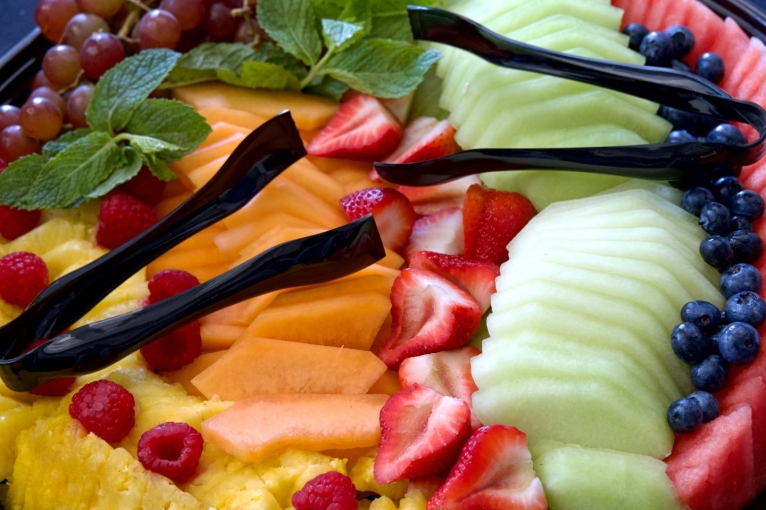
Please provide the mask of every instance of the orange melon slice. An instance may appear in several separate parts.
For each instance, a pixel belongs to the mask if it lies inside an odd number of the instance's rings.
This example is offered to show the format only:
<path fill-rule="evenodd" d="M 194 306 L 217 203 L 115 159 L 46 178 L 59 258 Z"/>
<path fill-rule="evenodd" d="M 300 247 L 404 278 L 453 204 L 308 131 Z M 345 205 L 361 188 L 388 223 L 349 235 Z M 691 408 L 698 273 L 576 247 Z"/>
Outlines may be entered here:
<path fill-rule="evenodd" d="M 202 423 L 202 433 L 205 440 L 218 446 L 226 452 L 247 462 L 259 462 L 289 449 L 316 451 L 370 447 L 376 445 L 380 439 L 379 412 L 389 396 L 383 395 L 295 394 L 262 395 L 243 400 Z"/>
<path fill-rule="evenodd" d="M 215 237 L 214 241 L 220 250 L 232 259 L 236 259 L 247 246 L 261 237 L 271 230 L 282 226 L 287 227 L 316 228 L 317 225 L 304 219 L 300 219 L 283 212 L 276 211 L 265 216 L 256 222 L 243 224 L 225 231 Z"/>
<path fill-rule="evenodd" d="M 325 173 L 321 171 L 305 159 L 302 159 L 287 169 L 282 175 L 293 182 L 303 187 L 334 207 L 339 207 L 339 200 L 346 195 L 344 186 L 340 183 Z"/>
<path fill-rule="evenodd" d="M 225 155 L 211 161 L 193 170 L 187 174 L 187 179 L 192 186 L 197 190 L 204 186 L 221 168 L 228 158 L 229 156 Z"/>
<path fill-rule="evenodd" d="M 225 255 L 220 252 L 214 244 L 203 247 L 198 247 L 194 249 L 180 250 L 169 251 L 148 265 L 150 272 L 157 272 L 162 270 L 156 268 L 190 270 L 194 268 L 206 267 L 218 265 L 224 265 L 228 266 L 231 262 Z"/>
<path fill-rule="evenodd" d="M 216 123 L 223 122 L 236 126 L 248 132 L 252 131 L 267 121 L 269 117 L 262 116 L 234 108 L 201 108 L 197 112 L 204 117 L 210 126 Z"/>
<path fill-rule="evenodd" d="M 176 371 L 162 373 L 163 377 L 174 383 L 180 384 L 188 394 L 196 396 L 204 397 L 199 391 L 191 382 L 196 376 L 207 369 L 223 357 L 227 351 L 223 350 L 216 352 L 204 353 L 198 357 L 190 364 Z"/>
<path fill-rule="evenodd" d="M 212 131 L 205 140 L 198 148 L 203 148 L 214 144 L 236 134 L 240 134 L 246 136 L 252 131 L 250 130 L 224 121 L 221 121 L 210 124 Z"/>
<path fill-rule="evenodd" d="M 155 212 L 158 218 L 163 218 L 169 214 L 184 202 L 191 196 L 191 193 L 188 193 L 184 195 L 179 195 L 164 199 L 159 203 L 155 207 Z"/>
<path fill-rule="evenodd" d="M 394 251 L 387 248 L 385 250 L 386 256 L 382 259 L 377 262 L 376 264 L 384 267 L 393 269 L 398 270 L 403 266 L 405 261 L 404 258 Z"/>
<path fill-rule="evenodd" d="M 271 306 L 275 307 L 290 306 L 302 303 L 308 303 L 345 295 L 370 292 L 376 292 L 388 298 L 395 278 L 388 274 L 355 273 L 347 277 L 321 284 L 283 291 L 274 300 Z"/>
<path fill-rule="evenodd" d="M 386 370 L 386 366 L 379 358 L 369 351 L 306 344 L 248 336 L 240 341 L 215 363 L 194 378 L 191 383 L 207 398 L 211 399 L 216 395 L 224 401 L 240 401 L 252 396 L 263 394 L 299 393 L 336 394 L 365 394 Z"/>
<path fill-rule="evenodd" d="M 230 306 L 210 314 L 200 319 L 200 324 L 214 324 L 229 325 L 248 326 L 252 321 L 242 324 L 237 320 L 248 305 L 248 301 L 244 301 Z"/>
<path fill-rule="evenodd" d="M 398 371 L 386 370 L 374 384 L 369 388 L 368 393 L 373 394 L 381 394 L 392 395 L 401 390 L 398 373 Z"/>
<path fill-rule="evenodd" d="M 242 335 L 245 331 L 246 327 L 241 325 L 228 324 L 203 323 L 200 328 L 202 343 L 202 351 L 216 351 L 225 350 L 232 346 Z"/>
<path fill-rule="evenodd" d="M 285 242 L 321 233 L 326 230 L 314 227 L 304 228 L 306 227 L 278 226 L 263 235 L 244 248 L 240 251 L 241 255 L 237 260 L 236 264 L 239 264 L 273 247 Z"/>
<path fill-rule="evenodd" d="M 329 173 L 340 168 L 347 168 L 362 172 L 366 175 L 368 174 L 372 167 L 372 161 L 364 161 L 328 158 L 308 155 L 307 159 L 319 169 L 324 172 Z"/>
<path fill-rule="evenodd" d="M 174 169 L 178 172 L 185 174 L 189 174 L 194 170 L 213 161 L 222 157 L 228 157 L 246 136 L 241 133 L 235 133 L 229 137 L 207 146 L 198 149 L 178 161 L 174 163 Z"/>

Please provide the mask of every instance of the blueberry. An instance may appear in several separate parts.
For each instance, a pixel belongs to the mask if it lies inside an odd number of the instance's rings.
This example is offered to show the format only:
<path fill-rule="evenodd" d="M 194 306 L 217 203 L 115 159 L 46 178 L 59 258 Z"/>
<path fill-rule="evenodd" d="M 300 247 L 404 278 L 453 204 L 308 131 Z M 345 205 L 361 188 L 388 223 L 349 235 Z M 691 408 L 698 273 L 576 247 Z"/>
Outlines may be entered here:
<path fill-rule="evenodd" d="M 718 143 L 730 145 L 743 145 L 747 143 L 747 139 L 743 133 L 738 128 L 731 124 L 726 123 L 722 123 L 713 128 L 706 136 L 706 141 L 710 143 Z"/>
<path fill-rule="evenodd" d="M 700 219 L 699 224 L 706 232 L 712 235 L 723 235 L 730 232 L 731 222 L 731 213 L 727 207 L 717 202 L 709 202 L 704 206 L 700 212 Z"/>
<path fill-rule="evenodd" d="M 731 245 L 734 255 L 734 263 L 753 263 L 760 258 L 764 249 L 762 240 L 759 235 L 753 232 L 737 230 L 732 232 L 727 235 L 727 239 Z"/>
<path fill-rule="evenodd" d="M 701 187 L 697 187 L 686 191 L 682 194 L 680 202 L 680 207 L 690 213 L 698 217 L 699 217 L 703 207 L 709 203 L 715 200 L 713 193 L 708 189 Z"/>
<path fill-rule="evenodd" d="M 749 324 L 756 328 L 760 327 L 766 320 L 766 303 L 757 293 L 750 291 L 744 291 L 733 295 L 727 300 L 725 308 L 726 316 L 732 323 L 737 322 L 741 322 Z"/>
<path fill-rule="evenodd" d="M 751 232 L 753 231 L 753 227 L 751 222 L 746 218 L 742 216 L 738 215 L 734 215 L 732 218 L 732 230 L 734 231 L 739 230 Z"/>
<path fill-rule="evenodd" d="M 721 236 L 710 236 L 701 242 L 699 249 L 701 256 L 706 263 L 715 268 L 721 270 L 732 264 L 734 259 L 734 252 L 730 242 L 725 238 Z"/>
<path fill-rule="evenodd" d="M 719 354 L 720 356 L 719 341 L 720 334 L 726 326 L 722 324 L 713 332 L 707 335 L 708 342 L 709 346 L 709 350 L 711 354 Z"/>
<path fill-rule="evenodd" d="M 685 130 L 695 135 L 705 135 L 720 123 L 720 119 L 709 117 L 687 112 L 663 105 L 659 109 L 658 114 L 670 122 L 676 130 Z"/>
<path fill-rule="evenodd" d="M 671 62 L 670 67 L 675 70 L 684 72 L 693 73 L 693 69 L 689 65 L 682 61 L 674 58 Z"/>
<path fill-rule="evenodd" d="M 712 355 L 692 367 L 691 374 L 692 383 L 697 389 L 709 392 L 716 392 L 722 390 L 726 384 L 726 362 L 720 355 Z"/>
<path fill-rule="evenodd" d="M 672 130 L 668 135 L 665 141 L 672 144 L 696 142 L 698 140 L 692 134 L 685 130 Z"/>
<path fill-rule="evenodd" d="M 703 416 L 703 424 L 713 420 L 719 416 L 720 412 L 720 408 L 716 397 L 705 391 L 696 391 L 689 395 L 689 398 L 696 400 L 702 408 Z"/>
<path fill-rule="evenodd" d="M 689 28 L 681 25 L 674 25 L 664 30 L 664 33 L 670 38 L 671 44 L 671 54 L 672 58 L 680 59 L 687 55 L 692 49 L 695 43 L 695 37 Z"/>
<path fill-rule="evenodd" d="M 671 38 L 666 34 L 662 32 L 651 32 L 643 38 L 639 47 L 639 52 L 646 57 L 646 65 L 653 66 L 665 66 L 669 64 L 672 57 Z"/>
<path fill-rule="evenodd" d="M 699 428 L 703 422 L 703 413 L 702 408 L 697 399 L 686 397 L 677 400 L 670 404 L 667 413 L 667 420 L 672 430 L 678 433 L 689 433 L 693 432 Z"/>
<path fill-rule="evenodd" d="M 671 334 L 671 346 L 678 358 L 687 363 L 692 364 L 698 363 L 707 357 L 709 353 L 709 344 L 707 339 L 699 328 L 691 322 L 683 322 L 674 328 Z"/>
<path fill-rule="evenodd" d="M 696 65 L 696 72 L 699 76 L 712 82 L 717 83 L 721 81 L 725 74 L 725 68 L 723 60 L 719 55 L 713 52 L 706 52 L 699 56 Z"/>
<path fill-rule="evenodd" d="M 751 190 L 743 190 L 734 195 L 731 202 L 731 209 L 733 214 L 743 216 L 753 221 L 763 216 L 764 210 L 764 200 L 759 194 Z"/>
<path fill-rule="evenodd" d="M 701 300 L 685 303 L 681 310 L 681 320 L 684 322 L 690 322 L 696 325 L 702 332 L 709 332 L 716 329 L 720 322 L 720 311 L 714 304 Z"/>
<path fill-rule="evenodd" d="M 731 203 L 733 197 L 738 193 L 744 189 L 744 187 L 737 177 L 729 176 L 725 176 L 716 180 L 713 187 L 716 197 L 716 201 L 728 207 Z"/>
<path fill-rule="evenodd" d="M 639 51 L 641 43 L 645 36 L 649 34 L 649 30 L 645 26 L 638 23 L 631 23 L 623 28 L 622 33 L 629 36 L 629 48 L 635 51 Z"/>
<path fill-rule="evenodd" d="M 757 357 L 760 346 L 760 338 L 758 332 L 752 325 L 742 322 L 733 322 L 724 328 L 719 336 L 719 349 L 724 360 L 731 364 L 746 364 L 751 362 Z"/>
<path fill-rule="evenodd" d="M 726 269 L 722 274 L 719 284 L 719 288 L 724 297 L 727 299 L 738 293 L 748 291 L 756 293 L 760 293 L 762 286 L 762 276 L 759 270 L 750 264 L 738 263 Z"/>

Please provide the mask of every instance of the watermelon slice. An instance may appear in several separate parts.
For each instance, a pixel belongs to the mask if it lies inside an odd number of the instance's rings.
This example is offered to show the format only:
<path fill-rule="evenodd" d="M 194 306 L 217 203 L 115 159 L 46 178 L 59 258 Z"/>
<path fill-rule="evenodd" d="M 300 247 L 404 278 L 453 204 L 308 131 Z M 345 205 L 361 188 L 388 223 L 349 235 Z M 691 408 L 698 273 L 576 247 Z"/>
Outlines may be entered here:
<path fill-rule="evenodd" d="M 750 44 L 748 36 L 744 32 L 734 20 L 730 18 L 726 18 L 722 29 L 708 50 L 717 53 L 726 63 L 734 63 L 738 61 L 747 50 Z M 736 91 L 725 88 L 726 80 L 724 79 L 723 88 L 731 94 Z"/>
<path fill-rule="evenodd" d="M 701 54 L 709 50 L 717 39 L 723 35 L 722 33 L 724 22 L 719 16 L 702 3 L 695 1 L 693 6 L 686 21 L 686 26 L 694 33 L 696 40 L 695 45 L 691 52 L 684 60 L 688 63 L 693 66 Z"/>
<path fill-rule="evenodd" d="M 736 64 L 725 60 L 726 72 L 722 85 L 725 90 L 734 96 L 738 96 L 739 87 L 743 80 L 749 75 L 752 68 L 754 67 L 764 54 L 764 47 L 763 43 L 756 39 L 751 39 L 748 49 L 736 60 Z"/>

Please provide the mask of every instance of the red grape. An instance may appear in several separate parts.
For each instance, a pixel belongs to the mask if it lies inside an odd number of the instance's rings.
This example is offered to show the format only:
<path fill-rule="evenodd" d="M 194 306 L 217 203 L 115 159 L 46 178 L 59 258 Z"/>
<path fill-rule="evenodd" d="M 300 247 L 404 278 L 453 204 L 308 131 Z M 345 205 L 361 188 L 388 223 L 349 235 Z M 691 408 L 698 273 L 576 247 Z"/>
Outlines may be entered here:
<path fill-rule="evenodd" d="M 23 156 L 35 153 L 39 153 L 41 149 L 39 142 L 27 136 L 23 131 L 20 125 L 12 125 L 0 131 L 0 158 L 4 159 L 7 163 L 11 163 Z"/>
<path fill-rule="evenodd" d="M 41 0 L 37 6 L 35 12 L 35 19 L 42 32 L 46 39 L 53 43 L 57 43 L 62 37 L 67 22 L 74 16 L 80 12 L 77 2 L 74 0 Z"/>
<path fill-rule="evenodd" d="M 28 100 L 38 97 L 43 97 L 48 99 L 54 102 L 59 108 L 61 112 L 64 112 L 66 108 L 66 101 L 59 93 L 52 89 L 48 87 L 41 87 L 34 90 L 29 96 Z"/>
<path fill-rule="evenodd" d="M 142 49 L 153 48 L 164 48 L 175 49 L 179 42 L 181 37 L 181 31 L 178 20 L 169 12 L 159 9 L 154 9 L 145 14 L 138 23 L 138 31 Z"/>
<path fill-rule="evenodd" d="M 206 12 L 205 6 L 203 0 L 161 0 L 160 9 L 164 10 L 175 16 L 182 31 L 192 30 L 201 24 Z"/>
<path fill-rule="evenodd" d="M 71 46 L 62 44 L 53 47 L 48 50 L 43 58 L 42 67 L 46 76 L 55 86 L 54 88 L 63 88 L 73 83 L 77 78 L 81 70 L 80 57 L 78 51 Z"/>
<path fill-rule="evenodd" d="M 232 35 L 237 28 L 238 24 L 236 19 L 231 14 L 231 9 L 223 3 L 217 2 L 211 5 L 203 22 L 203 25 L 206 31 L 215 38 L 222 39 L 226 38 Z"/>
<path fill-rule="evenodd" d="M 42 97 L 37 97 L 28 100 L 21 108 L 20 119 L 20 124 L 25 134 L 30 137 L 39 140 L 46 141 L 55 138 L 59 133 L 63 124 L 63 113 L 55 103 L 49 99 Z"/>
<path fill-rule="evenodd" d="M 67 23 L 63 37 L 63 42 L 73 47 L 79 52 L 85 40 L 93 33 L 102 31 L 109 32 L 109 26 L 105 20 L 93 14 L 81 13 L 76 15 Z"/>
<path fill-rule="evenodd" d="M 87 128 L 88 126 L 85 113 L 90 103 L 93 92 L 93 86 L 90 84 L 83 84 L 73 90 L 67 102 L 66 111 L 67 120 L 75 128 Z"/>
<path fill-rule="evenodd" d="M 123 3 L 122 0 L 78 0 L 80 6 L 83 12 L 90 13 L 105 19 L 109 19 L 120 11 Z"/>
<path fill-rule="evenodd" d="M 46 76 L 42 69 L 37 72 L 31 83 L 31 89 L 34 90 L 38 88 L 43 87 L 55 88 L 57 86 L 51 82 Z"/>
<path fill-rule="evenodd" d="M 98 32 L 91 35 L 83 44 L 80 54 L 80 58 L 83 70 L 88 77 L 93 80 L 100 78 L 103 74 L 125 58 L 125 49 L 120 39 L 113 34 L 106 32 Z"/>
<path fill-rule="evenodd" d="M 4 129 L 9 126 L 14 125 L 19 123 L 20 108 L 10 105 L 2 105 L 0 108 L 0 131 Z"/>

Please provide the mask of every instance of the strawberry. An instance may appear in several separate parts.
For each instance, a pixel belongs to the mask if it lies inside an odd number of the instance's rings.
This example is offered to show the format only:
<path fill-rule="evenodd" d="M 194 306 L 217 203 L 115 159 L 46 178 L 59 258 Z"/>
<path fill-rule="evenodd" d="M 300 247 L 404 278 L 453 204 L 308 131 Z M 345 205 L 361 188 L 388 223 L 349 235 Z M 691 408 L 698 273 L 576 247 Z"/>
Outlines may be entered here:
<path fill-rule="evenodd" d="M 393 370 L 397 370 L 401 362 L 406 358 L 461 347 L 471 338 L 480 324 L 482 313 L 478 303 L 468 292 L 442 276 L 427 270 L 409 268 L 402 271 L 394 281 L 391 292 L 392 314 L 392 337 L 379 349 L 378 356 Z"/>
<path fill-rule="evenodd" d="M 367 188 L 350 194 L 340 199 L 340 203 L 351 222 L 368 214 L 372 214 L 380 232 L 384 245 L 396 252 L 405 246 L 412 232 L 416 219 L 416 214 L 408 199 L 399 192 L 391 188 Z"/>
<path fill-rule="evenodd" d="M 462 450 L 445 483 L 428 502 L 427 510 L 547 510 L 548 506 L 541 482 L 534 472 L 531 455 L 528 448 L 526 435 L 515 428 L 497 425 L 483 427 L 474 432 Z"/>
<path fill-rule="evenodd" d="M 479 184 L 481 181 L 477 175 L 472 175 L 439 185 L 421 187 L 409 186 L 400 186 L 396 189 L 403 193 L 410 201 L 418 214 L 431 214 L 446 207 L 462 207 L 464 202 L 466 192 L 469 187 L 474 184 Z"/>
<path fill-rule="evenodd" d="M 470 435 L 469 408 L 465 401 L 441 395 L 428 387 L 417 384 L 411 388 L 397 392 L 385 403 L 380 412 L 381 438 L 373 470 L 375 482 L 388 483 L 398 480 L 441 474 L 448 472 L 466 441 Z"/>
<path fill-rule="evenodd" d="M 380 159 L 391 153 L 397 146 L 402 134 L 402 126 L 398 119 L 374 97 L 367 95 L 358 95 L 343 103 L 338 111 L 328 124 L 312 140 L 307 147 L 307 153 L 316 156 L 336 158 L 369 160 Z"/>
<path fill-rule="evenodd" d="M 499 266 L 491 262 L 472 260 L 467 260 L 460 256 L 440 254 L 435 252 L 421 251 L 413 254 L 409 260 L 409 267 L 429 270 L 444 276 L 468 290 L 481 306 L 482 312 L 486 312 L 490 305 L 490 298 L 496 291 L 495 279 L 500 275 Z"/>
<path fill-rule="evenodd" d="M 445 254 L 458 255 L 463 253 L 464 246 L 463 211 L 458 207 L 450 207 L 417 219 L 413 226 L 412 233 L 405 251 L 405 258 L 410 259 L 417 251 L 431 251 Z"/>
<path fill-rule="evenodd" d="M 468 188 L 465 199 L 463 211 L 463 217 L 465 241 L 465 258 L 489 261 L 499 265 L 508 260 L 507 246 L 516 235 L 531 219 L 535 213 L 534 208 L 528 199 L 519 194 L 491 189 L 478 185 L 473 185 Z"/>
<path fill-rule="evenodd" d="M 445 351 L 407 358 L 401 364 L 399 370 L 399 382 L 402 389 L 410 388 L 416 384 L 420 384 L 428 387 L 443 395 L 464 400 L 470 407 L 473 393 L 478 390 L 471 373 L 470 359 L 481 353 L 476 347 L 467 346 L 460 349 Z M 477 429 L 482 426 L 472 409 L 471 412 L 472 430 Z"/>
<path fill-rule="evenodd" d="M 409 480 L 408 491 L 420 491 L 421 493 L 427 500 L 431 498 L 439 488 L 443 485 L 445 478 L 437 475 L 422 477 Z"/>
<path fill-rule="evenodd" d="M 432 117 L 419 117 L 406 126 L 400 144 L 392 154 L 386 158 L 383 162 L 400 164 L 420 162 L 425 160 L 438 158 L 450 155 L 461 150 L 454 139 L 455 130 L 447 120 L 440 121 Z"/>

